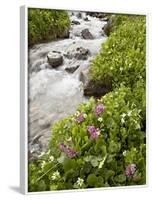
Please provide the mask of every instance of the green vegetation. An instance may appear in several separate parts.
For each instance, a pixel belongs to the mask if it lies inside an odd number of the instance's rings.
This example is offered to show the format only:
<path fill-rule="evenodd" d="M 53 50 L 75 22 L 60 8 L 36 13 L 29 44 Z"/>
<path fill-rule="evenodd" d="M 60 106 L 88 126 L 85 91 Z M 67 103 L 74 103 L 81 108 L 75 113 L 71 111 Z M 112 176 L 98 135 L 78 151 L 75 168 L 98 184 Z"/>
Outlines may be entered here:
<path fill-rule="evenodd" d="M 31 45 L 42 42 L 55 39 L 58 38 L 62 38 L 67 36 L 70 25 L 70 21 L 68 15 L 65 11 L 61 11 L 42 9 L 36 9 L 30 8 L 28 11 L 28 31 L 29 45 Z"/>
<path fill-rule="evenodd" d="M 96 187 L 119 186 L 144 184 L 146 176 L 145 153 L 145 145 L 144 143 L 145 135 L 144 131 L 141 131 L 142 127 L 141 116 L 141 110 L 135 105 L 133 95 L 130 89 L 122 85 L 120 88 L 113 91 L 104 96 L 101 100 L 96 101 L 92 98 L 87 104 L 81 104 L 76 114 L 61 121 L 55 124 L 51 141 L 48 154 L 43 155 L 36 165 L 31 164 L 30 169 L 35 176 L 29 184 L 29 189 L 31 192 L 33 188 L 38 191 L 42 181 L 45 186 L 45 190 L 54 190 L 71 189 Z M 136 163 L 137 169 L 133 176 L 125 176 L 126 167 L 132 163 Z M 94 126 L 99 129 L 99 133 L 95 138 L 91 138 L 88 128 L 90 126 Z M 63 144 L 70 149 L 78 153 L 70 155 L 67 151 L 61 150 L 60 144 Z M 97 116 L 96 109 L 98 105 L 104 105 L 104 111 Z M 85 117 L 81 122 L 77 119 L 82 112 Z M 53 177 L 55 172 L 59 172 L 59 176 L 54 179 Z M 79 178 L 83 180 L 82 186 L 78 181 Z M 50 162 L 50 157 L 53 156 L 54 160 Z M 38 180 L 42 175 L 42 179 Z M 48 169 L 52 169 L 48 172 L 47 174 Z"/>
<path fill-rule="evenodd" d="M 38 161 L 29 164 L 29 191 L 59 190 L 68 189 L 91 188 L 117 186 L 141 185 L 146 183 L 146 165 L 145 122 L 146 105 L 145 92 L 145 79 L 146 75 L 145 70 L 145 41 L 146 37 L 145 20 L 144 16 L 125 16 L 121 17 L 117 17 L 117 22 L 110 36 L 103 46 L 102 50 L 92 63 L 90 76 L 98 84 L 107 84 L 112 85 L 113 90 L 101 98 L 97 100 L 90 98 L 89 102 L 81 105 L 75 114 L 60 121 L 55 124 L 52 130 L 52 135 L 48 152 L 41 156 Z"/>
<path fill-rule="evenodd" d="M 146 40 L 146 28 L 145 17 L 142 16 L 128 17 L 128 21 L 125 16 L 117 18 L 117 22 L 116 24 L 117 30 L 111 33 L 109 39 L 103 44 L 102 49 L 98 56 L 94 59 L 91 69 L 91 78 L 97 82 L 97 83 L 101 84 L 102 82 L 106 84 L 112 84 L 114 88 L 119 87 L 121 83 L 125 84 L 127 86 L 134 87 L 134 85 L 137 81 L 142 79 L 145 80 L 145 69 L 146 61 L 145 63 Z M 122 21 L 121 25 L 117 25 Z M 124 17 L 124 21 L 122 20 Z"/>

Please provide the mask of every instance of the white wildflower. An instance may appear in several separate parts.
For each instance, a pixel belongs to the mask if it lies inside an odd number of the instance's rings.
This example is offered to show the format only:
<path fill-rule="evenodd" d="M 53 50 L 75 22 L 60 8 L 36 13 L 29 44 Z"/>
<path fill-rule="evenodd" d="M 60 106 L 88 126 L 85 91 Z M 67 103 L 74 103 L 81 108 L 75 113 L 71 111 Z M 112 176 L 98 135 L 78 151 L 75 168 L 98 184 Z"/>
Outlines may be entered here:
<path fill-rule="evenodd" d="M 78 116 L 80 115 L 80 112 L 78 110 L 75 115 Z"/>
<path fill-rule="evenodd" d="M 104 121 L 103 120 L 102 117 L 98 118 L 99 123 L 100 122 Z"/>
<path fill-rule="evenodd" d="M 124 118 L 121 118 L 121 123 L 124 124 L 125 122 Z"/>
<path fill-rule="evenodd" d="M 72 141 L 72 137 L 70 137 L 65 140 L 69 141 L 67 142 Z"/>
<path fill-rule="evenodd" d="M 129 116 L 127 117 L 130 117 L 132 112 L 133 111 L 128 111 L 127 115 Z"/>
<path fill-rule="evenodd" d="M 100 134 L 100 131 L 99 129 L 96 133 L 99 137 Z"/>
<path fill-rule="evenodd" d="M 57 169 L 56 173 L 55 171 L 51 177 L 52 180 L 55 180 L 60 177 L 60 173 L 58 171 Z"/>
<path fill-rule="evenodd" d="M 120 71 L 123 71 L 123 69 L 124 68 L 120 67 Z"/>
<path fill-rule="evenodd" d="M 126 114 L 124 112 L 121 116 L 123 117 L 121 118 L 125 118 L 126 116 Z"/>
<path fill-rule="evenodd" d="M 46 163 L 45 161 L 42 161 L 41 166 L 42 170 L 43 169 Z"/>
<path fill-rule="evenodd" d="M 53 162 L 54 160 L 54 156 L 50 156 L 49 159 L 49 161 Z"/>
<path fill-rule="evenodd" d="M 84 113 L 83 116 L 85 118 L 87 118 L 87 114 Z"/>
<path fill-rule="evenodd" d="M 130 69 L 132 65 L 132 64 L 130 62 L 129 67 Z"/>
<path fill-rule="evenodd" d="M 70 118 L 72 119 L 70 120 L 75 121 L 75 118 L 73 117 Z"/>
<path fill-rule="evenodd" d="M 127 150 L 123 151 L 123 156 L 126 156 L 127 151 L 125 151 Z"/>
<path fill-rule="evenodd" d="M 83 185 L 84 181 L 84 180 L 78 177 L 78 179 L 76 183 L 77 183 L 77 185 L 81 187 Z"/>

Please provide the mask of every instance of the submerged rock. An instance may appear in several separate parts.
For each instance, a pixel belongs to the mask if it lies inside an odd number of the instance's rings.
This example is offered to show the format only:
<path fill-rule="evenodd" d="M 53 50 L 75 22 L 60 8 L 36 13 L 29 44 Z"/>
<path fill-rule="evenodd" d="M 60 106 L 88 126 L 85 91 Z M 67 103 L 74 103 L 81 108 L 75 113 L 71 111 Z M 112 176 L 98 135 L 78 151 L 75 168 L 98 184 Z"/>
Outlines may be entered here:
<path fill-rule="evenodd" d="M 73 21 L 71 23 L 75 25 L 80 25 L 80 22 L 75 20 L 71 20 Z"/>
<path fill-rule="evenodd" d="M 81 34 L 83 39 L 94 39 L 92 34 L 90 33 L 89 29 L 86 29 L 82 30 Z"/>
<path fill-rule="evenodd" d="M 62 65 L 63 61 L 63 57 L 60 52 L 54 51 L 50 51 L 52 52 L 49 52 L 47 56 L 48 62 L 53 68 L 55 68 L 61 65 Z"/>
<path fill-rule="evenodd" d="M 74 50 L 69 52 L 66 53 L 68 54 L 64 54 L 65 57 L 69 59 L 73 59 L 74 58 L 78 60 L 87 60 L 89 55 L 90 55 L 90 51 L 89 50 L 82 47 L 78 47 Z"/>
<path fill-rule="evenodd" d="M 69 67 L 65 68 L 65 72 L 66 71 L 69 73 L 74 73 L 79 67 L 79 65 L 71 67 Z"/>

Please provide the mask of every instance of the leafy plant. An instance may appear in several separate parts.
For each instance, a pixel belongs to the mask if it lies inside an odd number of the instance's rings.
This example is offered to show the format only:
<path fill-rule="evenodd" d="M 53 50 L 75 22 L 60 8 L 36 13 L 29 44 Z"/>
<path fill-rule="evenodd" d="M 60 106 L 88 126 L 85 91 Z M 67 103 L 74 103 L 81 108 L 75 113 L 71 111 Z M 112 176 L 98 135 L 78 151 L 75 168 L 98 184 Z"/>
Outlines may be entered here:
<path fill-rule="evenodd" d="M 36 185 L 43 185 L 42 189 L 51 189 L 46 187 L 48 182 L 52 190 L 68 189 L 83 188 L 112 186 L 129 185 L 145 184 L 145 145 L 144 143 L 145 135 L 144 131 L 141 131 L 142 125 L 140 112 L 134 102 L 131 89 L 122 85 L 121 87 L 106 95 L 101 99 L 96 102 L 92 97 L 87 104 L 83 104 L 79 106 L 77 113 L 60 121 L 54 125 L 52 132 L 53 132 L 50 143 L 48 159 L 44 156 L 42 160 L 37 162 L 34 174 L 34 178 L 30 178 L 29 188 L 30 192 L 34 186 L 36 191 L 40 189 Z M 136 165 L 137 167 L 133 174 L 125 175 L 127 166 L 132 164 Z M 104 109 L 101 113 L 97 112 L 98 105 L 104 105 Z M 59 175 L 58 177 L 52 180 L 52 175 L 58 171 Z M 78 117 L 83 114 L 86 117 L 80 122 Z M 54 160 L 53 163 L 49 161 L 49 156 L 53 156 Z M 46 159 L 44 167 L 40 169 L 41 163 Z M 36 184 L 32 184 L 32 180 L 36 180 Z M 93 139 L 91 135 L 97 133 Z"/>

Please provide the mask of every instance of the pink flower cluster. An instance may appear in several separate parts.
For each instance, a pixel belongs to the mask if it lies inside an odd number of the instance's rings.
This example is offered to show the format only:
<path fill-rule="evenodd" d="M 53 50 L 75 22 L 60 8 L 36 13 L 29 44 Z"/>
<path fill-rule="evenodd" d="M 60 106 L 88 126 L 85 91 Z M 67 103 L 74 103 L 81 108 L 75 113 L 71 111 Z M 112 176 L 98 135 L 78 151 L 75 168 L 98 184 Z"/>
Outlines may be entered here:
<path fill-rule="evenodd" d="M 60 143 L 59 146 L 60 150 L 64 152 L 65 152 L 68 157 L 72 158 L 77 156 L 77 153 L 74 149 L 67 147 L 64 143 Z"/>
<path fill-rule="evenodd" d="M 137 168 L 136 164 L 131 164 L 127 166 L 125 171 L 125 175 L 128 177 L 132 177 L 135 173 Z"/>
<path fill-rule="evenodd" d="M 100 132 L 99 128 L 95 128 L 95 126 L 88 126 L 88 129 L 87 129 L 91 136 L 91 139 L 95 139 L 99 136 Z"/>
<path fill-rule="evenodd" d="M 98 115 L 104 112 L 105 108 L 103 104 L 99 104 L 96 108 L 96 114 Z"/>
<path fill-rule="evenodd" d="M 84 119 L 84 114 L 83 113 L 79 113 L 81 114 L 75 119 L 79 122 L 83 122 L 85 118 Z"/>

